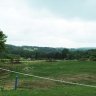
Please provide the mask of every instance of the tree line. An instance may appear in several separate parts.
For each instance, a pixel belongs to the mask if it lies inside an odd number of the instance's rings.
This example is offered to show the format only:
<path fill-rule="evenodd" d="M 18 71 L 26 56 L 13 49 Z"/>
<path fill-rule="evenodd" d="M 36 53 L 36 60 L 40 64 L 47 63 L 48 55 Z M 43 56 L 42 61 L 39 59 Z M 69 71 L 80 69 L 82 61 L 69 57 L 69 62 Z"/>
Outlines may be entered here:
<path fill-rule="evenodd" d="M 0 58 L 3 59 L 11 59 L 9 60 L 18 59 L 23 59 L 21 58 L 25 59 L 34 60 L 42 59 L 46 60 L 44 59 L 49 60 L 89 60 L 96 61 L 96 49 L 86 49 L 86 48 L 82 50 L 80 49 L 76 49 L 60 48 L 56 48 L 44 47 L 28 46 L 17 46 L 5 44 L 7 36 L 1 31 L 0 32 Z"/>
<path fill-rule="evenodd" d="M 4 58 L 8 59 L 15 58 L 20 58 L 34 60 L 46 59 L 47 60 L 60 60 L 58 59 L 63 60 L 91 60 L 96 61 L 96 49 L 84 50 L 78 50 L 80 49 L 75 50 L 75 49 L 73 50 L 65 48 L 59 49 L 57 51 L 57 48 L 49 48 L 45 47 L 47 48 L 39 47 L 34 48 L 36 47 L 29 47 L 28 46 L 26 51 L 25 49 L 27 47 L 22 46 L 24 47 L 15 46 L 11 45 L 5 45 L 6 50 L 3 52 L 2 53 L 0 58 Z M 28 50 L 29 48 L 32 50 Z M 37 50 L 34 50 L 35 49 Z"/>

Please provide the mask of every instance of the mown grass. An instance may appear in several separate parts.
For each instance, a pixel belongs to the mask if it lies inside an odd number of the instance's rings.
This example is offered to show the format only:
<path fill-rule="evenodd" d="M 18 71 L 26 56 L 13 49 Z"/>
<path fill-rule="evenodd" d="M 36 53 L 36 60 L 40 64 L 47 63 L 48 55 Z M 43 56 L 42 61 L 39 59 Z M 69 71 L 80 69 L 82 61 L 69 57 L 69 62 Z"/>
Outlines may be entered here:
<path fill-rule="evenodd" d="M 77 86 L 62 86 L 60 87 L 61 86 L 49 89 L 40 89 L 26 90 L 27 89 L 23 90 L 18 90 L 14 91 L 14 90 L 7 91 L 5 90 L 4 92 L 0 92 L 0 96 L 96 96 L 96 89 L 92 88 L 83 87 Z"/>
<path fill-rule="evenodd" d="M 13 64 L 0 64 L 0 67 L 9 69 L 25 73 L 37 75 L 39 76 L 52 78 L 62 80 L 73 82 L 77 82 L 79 83 L 92 85 L 96 85 L 96 62 L 90 61 L 60 61 L 54 62 L 38 61 L 30 62 L 19 64 L 11 65 Z M 14 88 L 14 84 L 15 76 L 18 74 L 10 73 L 11 72 L 6 73 L 5 71 L 0 71 L 0 86 L 4 86 L 5 89 L 4 90 L 0 92 L 0 96 L 46 96 L 44 95 L 49 96 L 96 96 L 96 88 L 93 88 L 80 86 L 65 84 L 60 83 L 47 80 L 39 79 L 37 78 L 20 75 L 18 75 L 19 77 L 19 81 L 18 90 L 14 91 L 15 90 L 11 90 Z"/>

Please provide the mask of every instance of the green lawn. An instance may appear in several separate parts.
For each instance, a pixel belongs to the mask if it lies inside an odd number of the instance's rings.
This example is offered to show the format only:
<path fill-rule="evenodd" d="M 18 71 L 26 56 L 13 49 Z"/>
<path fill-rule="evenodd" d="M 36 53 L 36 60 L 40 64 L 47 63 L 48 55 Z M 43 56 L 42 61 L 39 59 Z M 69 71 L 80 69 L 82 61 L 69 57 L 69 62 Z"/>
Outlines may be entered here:
<path fill-rule="evenodd" d="M 14 85 L 15 77 L 17 74 L 7 72 L 3 71 L 0 71 L 0 86 L 3 86 L 4 88 L 5 89 L 0 91 L 0 96 L 96 96 L 96 88 L 92 88 L 88 87 L 74 85 L 64 84 L 58 82 L 48 81 L 50 80 L 45 80 L 37 78 L 20 75 L 18 75 L 19 79 L 19 81 L 18 90 L 12 90 L 14 89 Z M 85 84 L 92 85 L 96 86 L 96 62 L 88 61 L 61 61 L 53 62 L 39 61 L 35 61 L 33 62 L 26 63 L 11 65 L 13 64 L 0 64 L 0 67 L 9 69 L 25 73 L 32 74 L 44 77 L 47 77 L 55 79 L 63 80 L 67 81 L 80 83 Z"/>
<path fill-rule="evenodd" d="M 27 89 L 23 90 L 19 90 L 15 91 L 13 90 L 9 91 L 5 91 L 0 94 L 0 96 L 96 96 L 96 89 L 92 88 L 94 89 L 90 88 L 83 87 L 77 86 L 63 86 L 61 87 L 57 87 L 49 89 L 39 89 L 25 90 Z"/>

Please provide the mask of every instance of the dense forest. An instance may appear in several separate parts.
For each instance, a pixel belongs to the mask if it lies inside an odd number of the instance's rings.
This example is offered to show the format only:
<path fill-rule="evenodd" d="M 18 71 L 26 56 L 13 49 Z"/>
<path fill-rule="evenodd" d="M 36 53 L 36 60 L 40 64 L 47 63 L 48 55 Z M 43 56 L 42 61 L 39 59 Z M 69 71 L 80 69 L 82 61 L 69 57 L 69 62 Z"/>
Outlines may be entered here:
<path fill-rule="evenodd" d="M 96 48 L 76 48 L 78 49 L 70 48 L 72 49 L 64 48 L 58 48 L 44 47 L 28 46 L 20 46 L 6 45 L 5 47 L 5 51 L 1 52 L 0 54 L 0 58 L 7 59 L 14 59 L 12 58 L 18 59 L 22 59 L 37 60 L 35 59 L 40 60 L 44 60 L 42 59 L 51 60 L 60 60 L 58 59 L 67 60 L 91 60 L 96 61 Z"/>

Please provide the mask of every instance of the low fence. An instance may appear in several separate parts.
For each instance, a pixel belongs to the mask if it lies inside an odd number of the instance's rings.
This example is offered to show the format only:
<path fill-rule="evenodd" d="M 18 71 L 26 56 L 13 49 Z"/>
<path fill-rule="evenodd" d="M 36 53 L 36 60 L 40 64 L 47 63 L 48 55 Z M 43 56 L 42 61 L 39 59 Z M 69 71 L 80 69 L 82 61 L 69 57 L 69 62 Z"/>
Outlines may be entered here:
<path fill-rule="evenodd" d="M 2 68 L 0 68 L 0 72 L 2 72 L 2 76 L 0 78 L 0 89 L 3 90 L 9 90 L 13 89 L 16 90 L 17 88 L 20 89 L 27 89 L 42 88 L 50 88 L 54 86 L 58 86 L 61 85 L 59 86 L 63 85 L 62 86 L 66 84 L 69 85 L 83 86 L 86 87 L 96 88 L 96 86 L 83 84 L 71 82 L 66 81 L 62 80 L 59 80 L 50 78 L 42 77 L 30 74 L 23 73 L 15 71 Z"/>

